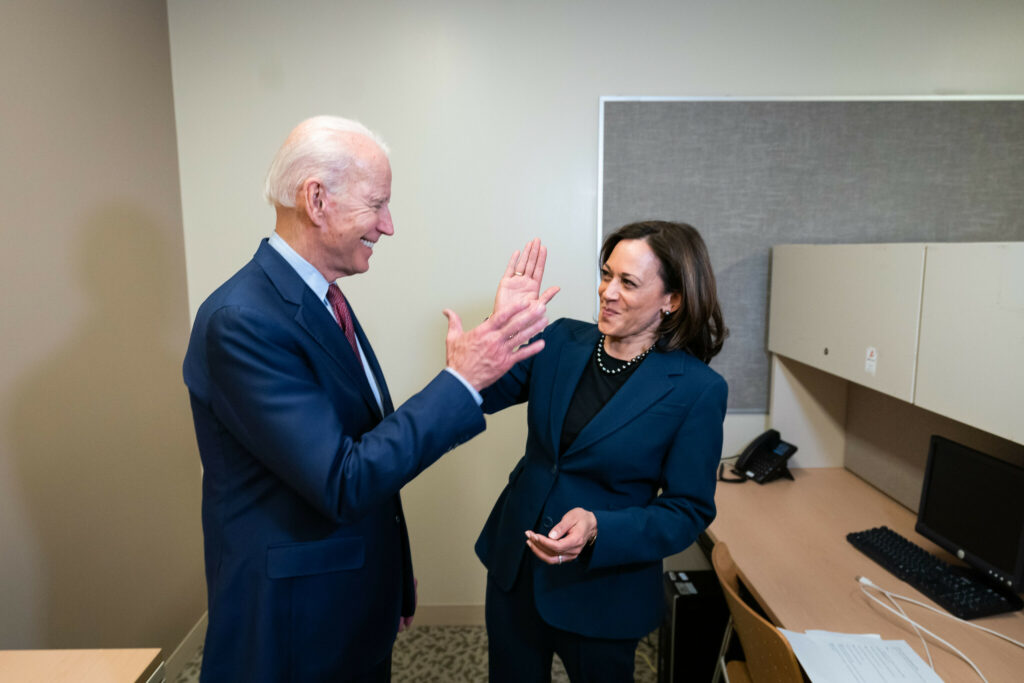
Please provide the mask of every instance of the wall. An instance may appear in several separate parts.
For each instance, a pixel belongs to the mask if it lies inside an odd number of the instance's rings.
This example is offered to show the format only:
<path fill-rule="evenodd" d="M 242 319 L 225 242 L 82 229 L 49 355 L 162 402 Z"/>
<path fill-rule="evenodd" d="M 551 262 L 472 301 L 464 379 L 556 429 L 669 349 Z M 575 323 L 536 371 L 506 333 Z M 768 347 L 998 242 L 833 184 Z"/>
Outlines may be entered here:
<path fill-rule="evenodd" d="M 428 381 L 443 363 L 444 307 L 453 307 L 470 323 L 486 315 L 494 286 L 510 252 L 537 234 L 550 245 L 549 280 L 564 288 L 550 308 L 554 316 L 590 317 L 595 309 L 598 96 L 604 95 L 714 96 L 1011 94 L 1024 92 L 1024 43 L 1018 39 L 1024 6 L 1014 0 L 964 4 L 948 0 L 869 1 L 853 3 L 663 0 L 628 3 L 574 0 L 517 2 L 389 1 L 366 3 L 308 0 L 298 9 L 270 0 L 168 1 L 190 307 L 193 312 L 209 292 L 247 259 L 273 224 L 273 213 L 259 195 L 269 158 L 292 126 L 306 116 L 327 112 L 359 118 L 380 132 L 393 148 L 395 236 L 376 247 L 370 274 L 343 283 L 372 339 L 396 399 L 403 400 Z M 488 432 L 445 458 L 405 489 L 404 498 L 413 536 L 421 603 L 428 605 L 481 604 L 485 577 L 470 548 L 524 441 L 523 411 L 514 409 L 490 419 Z M 727 422 L 727 454 L 764 427 L 764 416 L 730 416 Z"/>
<path fill-rule="evenodd" d="M 2 212 L 0 369 L 0 648 L 163 647 L 169 656 L 205 608 L 199 521 L 199 466 L 180 366 L 189 326 L 165 4 L 161 2 L 20 0 L 5 3 L 0 30 L 0 204 Z"/>
<path fill-rule="evenodd" d="M 847 383 L 846 439 L 843 463 L 845 467 L 916 513 L 918 509 L 929 449 L 931 435 L 936 434 L 1001 459 L 1024 466 L 1024 446 L 853 383 Z"/>

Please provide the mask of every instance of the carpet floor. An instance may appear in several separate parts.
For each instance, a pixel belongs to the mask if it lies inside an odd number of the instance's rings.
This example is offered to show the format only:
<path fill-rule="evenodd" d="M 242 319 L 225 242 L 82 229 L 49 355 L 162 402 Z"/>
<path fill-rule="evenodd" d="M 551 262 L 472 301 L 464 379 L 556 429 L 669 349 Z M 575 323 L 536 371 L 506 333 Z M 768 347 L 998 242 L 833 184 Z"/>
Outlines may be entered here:
<path fill-rule="evenodd" d="M 398 635 L 393 652 L 392 683 L 485 683 L 487 679 L 487 636 L 484 626 L 428 626 L 415 627 Z M 656 683 L 657 653 L 656 648 L 657 638 L 656 633 L 640 642 L 637 652 L 635 668 L 635 683 Z M 202 659 L 201 648 L 173 683 L 196 683 Z M 556 655 L 552 669 L 552 683 L 568 683 L 568 678 L 561 663 Z"/>

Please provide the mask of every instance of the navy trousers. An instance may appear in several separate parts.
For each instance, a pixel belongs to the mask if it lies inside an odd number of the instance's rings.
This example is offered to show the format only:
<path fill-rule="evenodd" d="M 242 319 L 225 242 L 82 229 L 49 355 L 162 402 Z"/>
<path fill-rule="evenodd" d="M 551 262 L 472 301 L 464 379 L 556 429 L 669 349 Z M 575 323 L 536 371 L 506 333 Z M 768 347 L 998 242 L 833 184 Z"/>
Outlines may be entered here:
<path fill-rule="evenodd" d="M 388 655 L 382 660 L 367 671 L 347 677 L 340 683 L 390 683 L 391 679 L 391 675 L 392 653 L 389 651 Z"/>
<path fill-rule="evenodd" d="M 485 613 L 488 636 L 489 668 L 489 683 L 550 683 L 553 654 L 558 654 L 572 683 L 631 683 L 634 679 L 634 662 L 638 639 L 610 639 L 592 638 L 555 628 L 543 621 L 535 606 L 531 564 L 540 561 L 530 555 L 527 559 L 511 592 L 503 592 L 488 578 Z"/>

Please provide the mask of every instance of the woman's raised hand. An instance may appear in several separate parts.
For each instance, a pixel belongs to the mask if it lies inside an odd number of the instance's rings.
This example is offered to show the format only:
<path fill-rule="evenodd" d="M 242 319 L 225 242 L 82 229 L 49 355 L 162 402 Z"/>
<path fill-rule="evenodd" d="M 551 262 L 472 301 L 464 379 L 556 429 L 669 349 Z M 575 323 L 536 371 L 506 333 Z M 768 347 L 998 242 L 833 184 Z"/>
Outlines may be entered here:
<path fill-rule="evenodd" d="M 526 244 L 521 252 L 518 250 L 514 252 L 499 283 L 495 299 L 493 314 L 509 306 L 524 302 L 530 303 L 539 300 L 545 305 L 552 299 L 559 290 L 557 286 L 549 288 L 542 293 L 540 292 L 545 266 L 547 251 L 538 237 Z"/>

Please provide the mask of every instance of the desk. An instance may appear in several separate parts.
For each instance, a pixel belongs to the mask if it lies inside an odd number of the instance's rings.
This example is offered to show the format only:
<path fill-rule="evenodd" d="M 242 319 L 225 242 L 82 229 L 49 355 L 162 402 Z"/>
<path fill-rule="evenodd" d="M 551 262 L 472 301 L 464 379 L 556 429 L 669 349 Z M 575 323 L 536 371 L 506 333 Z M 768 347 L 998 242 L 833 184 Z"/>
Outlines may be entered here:
<path fill-rule="evenodd" d="M 80 683 L 149 683 L 162 664 L 159 647 L 136 649 L 2 650 L 0 653 L 0 681 L 17 681 L 21 683 L 51 683 L 69 681 Z M 153 681 L 163 681 L 161 674 Z"/>
<path fill-rule="evenodd" d="M 852 633 L 879 633 L 883 638 L 905 640 L 927 662 L 922 644 L 911 626 L 864 596 L 854 577 L 865 576 L 881 587 L 935 606 L 935 603 L 892 575 L 850 545 L 845 538 L 847 533 L 884 524 L 947 561 L 955 561 L 952 556 L 913 530 L 917 515 L 843 468 L 793 469 L 794 481 L 782 479 L 766 485 L 719 483 L 716 496 L 718 516 L 707 532 L 714 542 L 726 542 L 747 587 L 777 625 L 795 631 L 815 629 Z M 1020 680 L 1024 668 L 1024 649 L 916 606 L 899 601 L 908 615 L 964 652 L 991 682 Z M 979 680 L 967 664 L 933 640 L 928 641 L 938 675 L 948 683 Z M 1024 642 L 1024 612 L 1016 612 L 972 621 Z"/>

